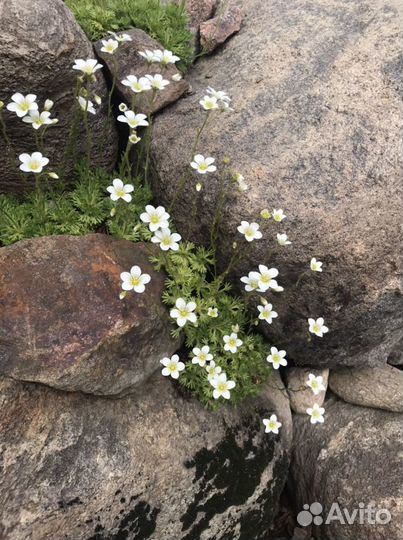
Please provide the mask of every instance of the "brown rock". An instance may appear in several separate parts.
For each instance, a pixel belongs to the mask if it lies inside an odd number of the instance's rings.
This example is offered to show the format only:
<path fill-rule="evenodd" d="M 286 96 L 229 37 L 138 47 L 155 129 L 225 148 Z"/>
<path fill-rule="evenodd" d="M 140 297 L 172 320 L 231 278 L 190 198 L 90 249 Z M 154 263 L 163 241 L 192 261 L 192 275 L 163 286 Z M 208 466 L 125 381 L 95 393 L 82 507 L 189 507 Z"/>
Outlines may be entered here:
<path fill-rule="evenodd" d="M 217 249 L 223 269 L 230 259 L 233 241 L 242 242 L 237 227 L 242 220 L 258 221 L 261 208 L 283 208 L 288 218 L 280 224 L 265 222 L 264 239 L 240 246 L 242 257 L 232 275 L 235 286 L 240 287 L 240 278 L 263 262 L 280 270 L 279 282 L 287 292 L 270 297 L 280 317 L 262 329 L 276 346 L 283 346 L 296 364 L 323 367 L 383 364 L 403 335 L 403 273 L 402 232 L 403 199 L 402 164 L 400 148 L 402 104 L 398 82 L 401 77 L 401 36 L 402 4 L 394 0 L 341 2 L 325 0 L 297 2 L 246 0 L 243 4 L 247 17 L 241 30 L 214 56 L 197 61 L 189 79 L 195 94 L 182 100 L 157 118 L 154 125 L 153 154 L 154 188 L 159 202 L 167 206 L 176 198 L 175 208 L 170 211 L 182 237 L 190 230 L 189 209 L 196 208 L 197 228 L 193 227 L 192 240 L 208 243 L 218 200 L 219 174 L 207 176 L 204 189 L 197 195 L 195 173 L 189 173 L 189 156 L 194 135 L 203 120 L 198 101 L 205 94 L 207 85 L 229 92 L 235 112 L 227 115 L 213 114 L 196 150 L 202 154 L 215 157 L 219 170 L 224 156 L 232 157 L 230 169 L 241 172 L 251 188 L 246 193 L 233 193 L 224 208 Z M 307 342 L 308 317 L 322 317 L 331 332 Z M 323 274 L 306 274 L 297 289 L 293 287 L 300 275 L 308 269 L 311 256 L 323 261 Z M 286 232 L 293 244 L 280 249 L 275 240 L 277 232 Z M 187 187 L 178 194 L 178 186 L 186 173 L 190 176 Z"/>
<path fill-rule="evenodd" d="M 213 15 L 218 2 L 218 0 L 186 0 L 185 4 L 190 18 L 190 24 L 192 28 L 199 29 L 200 24 L 212 18 Z M 175 3 L 179 4 L 184 0 L 175 0 Z"/>
<path fill-rule="evenodd" d="M 327 390 L 328 383 L 329 369 L 320 370 L 297 368 L 289 368 L 285 371 L 287 383 L 287 389 L 290 400 L 290 406 L 295 413 L 299 413 L 306 414 L 306 409 L 312 407 L 316 403 L 320 406 L 322 406 L 326 395 L 326 390 L 321 391 L 319 394 L 315 395 L 311 389 L 306 383 L 310 373 L 314 374 L 316 376 L 322 376 L 324 385 Z"/>
<path fill-rule="evenodd" d="M 179 99 L 183 94 L 189 90 L 189 83 L 183 79 L 177 82 L 172 80 L 172 76 L 180 73 L 176 67 L 171 64 L 164 68 L 158 63 L 150 64 L 137 53 L 146 49 L 153 50 L 157 49 L 164 50 L 162 45 L 140 29 L 132 29 L 124 32 L 131 36 L 132 41 L 121 45 L 113 55 L 101 52 L 102 39 L 94 44 L 95 50 L 98 56 L 106 66 L 110 79 L 115 78 L 117 92 L 130 108 L 134 94 L 129 87 L 124 86 L 121 81 L 131 74 L 141 78 L 147 74 L 153 75 L 160 73 L 171 83 L 162 90 L 158 92 L 156 98 L 152 104 L 150 102 L 152 95 L 151 91 L 136 95 L 135 110 L 145 114 L 154 113 Z"/>
<path fill-rule="evenodd" d="M 170 381 L 157 372 L 131 396 L 113 400 L 76 393 L 65 393 L 38 385 L 5 380 L 0 382 L 0 460 L 2 467 L 0 478 L 0 538 L 11 538 L 96 540 L 141 539 L 175 540 L 206 539 L 267 539 L 287 475 L 288 461 L 281 436 L 265 435 L 261 416 L 274 409 L 269 392 L 236 408 L 225 406 L 217 412 L 208 411 L 196 399 L 181 395 Z"/>
<path fill-rule="evenodd" d="M 62 0 L 10 0 L 0 2 L 1 33 L 0 38 L 0 99 L 7 103 L 11 102 L 11 97 L 14 93 L 35 94 L 41 111 L 47 98 L 55 101 L 51 116 L 59 119 L 58 125 L 49 127 L 44 140 L 43 154 L 50 159 L 48 170 L 59 170 L 63 162 L 76 105 L 74 95 L 78 72 L 72 69 L 75 59 L 95 58 L 91 44 Z M 26 183 L 23 183 L 18 170 L 19 163 L 18 154 L 26 152 L 33 152 L 38 150 L 31 125 L 24 122 L 13 113 L 5 109 L 2 112 L 12 144 L 12 148 L 6 147 L 3 137 L 0 137 L 0 192 L 20 191 L 28 185 L 34 185 L 33 175 L 25 175 Z M 89 114 L 89 123 L 92 134 L 92 144 L 91 161 L 93 165 L 103 166 L 110 170 L 115 167 L 117 156 L 117 137 L 112 119 L 108 120 L 106 115 L 107 101 L 107 89 L 102 73 L 98 71 L 96 84 L 89 87 L 104 100 L 101 107 L 96 106 L 97 115 Z M 76 141 L 78 155 L 84 156 L 87 141 L 87 135 L 81 118 Z M 64 175 L 70 179 L 77 161 L 77 155 L 69 161 Z"/>
<path fill-rule="evenodd" d="M 354 404 L 368 407 L 372 407 L 394 412 L 403 412 L 403 372 L 395 367 L 386 364 L 382 367 L 368 368 L 345 369 L 331 372 L 329 381 L 329 385 L 332 391 L 345 401 Z"/>
<path fill-rule="evenodd" d="M 319 503 L 322 507 L 319 523 L 313 527 L 313 537 L 322 540 L 351 540 L 364 539 L 379 540 L 403 538 L 403 485 L 400 472 L 403 465 L 402 439 L 403 435 L 403 418 L 401 414 L 356 406 L 332 399 L 326 402 L 325 423 L 312 425 L 306 415 L 293 415 L 294 427 L 293 456 L 289 484 L 296 501 L 296 508 L 302 512 L 304 505 Z M 305 513 L 296 518 L 309 519 L 309 523 L 299 521 L 300 525 L 312 524 L 312 515 Z M 347 522 L 345 510 L 353 517 L 351 524 Z M 382 521 L 376 521 L 377 514 Z M 364 513 L 362 520 L 359 511 Z"/>
<path fill-rule="evenodd" d="M 240 30 L 243 18 L 242 10 L 237 6 L 225 2 L 214 18 L 201 23 L 200 26 L 200 42 L 203 52 L 210 53 L 227 40 L 231 36 Z"/>
<path fill-rule="evenodd" d="M 161 296 L 164 286 L 164 277 L 156 273 L 148 260 L 146 246 L 104 235 L 94 234 L 82 237 L 54 236 L 22 241 L 0 250 L 0 373 L 19 380 L 39 382 L 60 389 L 104 395 L 116 395 L 129 392 L 146 379 L 160 366 L 159 360 L 175 351 L 179 345 L 170 336 L 171 327 L 167 313 L 161 301 Z M 135 264 L 152 277 L 144 294 L 130 293 L 122 302 L 118 297 L 121 290 L 120 272 L 129 270 Z"/>

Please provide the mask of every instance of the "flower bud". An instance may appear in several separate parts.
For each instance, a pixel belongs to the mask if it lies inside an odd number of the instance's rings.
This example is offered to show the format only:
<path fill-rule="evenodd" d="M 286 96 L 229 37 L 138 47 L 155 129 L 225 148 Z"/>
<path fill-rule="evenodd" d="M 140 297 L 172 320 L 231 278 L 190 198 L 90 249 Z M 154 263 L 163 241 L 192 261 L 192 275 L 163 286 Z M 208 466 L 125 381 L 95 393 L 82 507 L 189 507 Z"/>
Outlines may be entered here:
<path fill-rule="evenodd" d="M 97 105 L 101 105 L 102 101 L 101 97 L 97 95 L 94 95 L 94 101 L 95 101 Z"/>
<path fill-rule="evenodd" d="M 202 188 L 202 185 L 199 181 L 196 185 L 196 191 L 199 192 L 200 192 Z"/>
<path fill-rule="evenodd" d="M 50 178 L 55 179 L 59 179 L 59 176 L 54 172 L 49 172 L 48 175 Z"/>
<path fill-rule="evenodd" d="M 127 291 L 122 291 L 121 293 L 120 291 L 119 298 L 121 300 L 123 300 L 127 295 Z"/>
<path fill-rule="evenodd" d="M 182 75 L 179 73 L 177 73 L 173 75 L 172 78 L 173 81 L 178 82 L 182 79 Z"/>
<path fill-rule="evenodd" d="M 124 103 L 120 103 L 119 108 L 118 106 L 120 112 L 126 112 L 128 109 L 127 105 Z"/>
<path fill-rule="evenodd" d="M 113 217 L 115 216 L 116 212 L 116 207 L 113 207 L 110 212 L 110 216 Z"/>
<path fill-rule="evenodd" d="M 0 111 L 4 106 L 4 102 L 0 100 Z"/>
<path fill-rule="evenodd" d="M 46 111 L 50 111 L 52 108 L 54 104 L 54 102 L 52 100 L 48 99 L 46 99 L 44 105 L 44 110 Z"/>
<path fill-rule="evenodd" d="M 142 138 L 138 137 L 136 133 L 132 133 L 129 137 L 129 142 L 134 145 L 135 144 L 137 144 L 141 139 Z"/>
<path fill-rule="evenodd" d="M 232 325 L 231 330 L 232 328 L 232 332 L 238 333 L 240 328 L 239 329 L 239 325 L 237 323 L 236 325 Z"/>
<path fill-rule="evenodd" d="M 230 162 L 230 158 L 226 156 L 226 157 L 223 158 L 223 163 L 224 165 L 228 165 Z"/>

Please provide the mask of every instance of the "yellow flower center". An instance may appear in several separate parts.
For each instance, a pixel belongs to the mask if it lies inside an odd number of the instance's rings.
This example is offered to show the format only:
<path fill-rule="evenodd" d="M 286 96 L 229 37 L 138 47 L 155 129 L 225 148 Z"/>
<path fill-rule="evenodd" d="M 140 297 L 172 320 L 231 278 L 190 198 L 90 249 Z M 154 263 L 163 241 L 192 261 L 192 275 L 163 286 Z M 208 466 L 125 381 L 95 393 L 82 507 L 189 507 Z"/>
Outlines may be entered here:
<path fill-rule="evenodd" d="M 184 318 L 186 318 L 189 314 L 190 313 L 186 310 L 182 310 L 179 312 L 181 317 Z"/>
<path fill-rule="evenodd" d="M 131 280 L 131 285 L 132 283 L 133 287 L 135 287 L 139 285 L 140 285 L 141 281 L 140 283 L 140 278 L 138 277 L 132 277 Z"/>
<path fill-rule="evenodd" d="M 217 387 L 218 391 L 221 392 L 225 392 L 227 390 L 227 386 L 225 382 L 220 382 Z"/>
<path fill-rule="evenodd" d="M 23 101 L 20 105 L 20 109 L 25 112 L 28 112 L 30 107 L 29 103 L 27 101 Z"/>
<path fill-rule="evenodd" d="M 315 418 L 319 418 L 321 416 L 319 411 L 317 410 L 313 410 L 312 415 Z"/>
<path fill-rule="evenodd" d="M 164 237 L 162 241 L 163 245 L 168 246 L 172 245 L 171 244 L 171 238 L 169 237 Z"/>
<path fill-rule="evenodd" d="M 313 327 L 313 332 L 316 333 L 320 332 L 321 328 L 319 324 L 314 324 Z"/>
<path fill-rule="evenodd" d="M 273 357 L 273 362 L 275 363 L 279 363 L 281 359 L 282 358 L 278 355 L 280 354 L 274 354 Z"/>
<path fill-rule="evenodd" d="M 230 337 L 229 344 L 232 347 L 236 347 L 237 345 L 236 340 L 235 338 L 231 338 Z"/>
<path fill-rule="evenodd" d="M 175 363 L 173 363 L 168 366 L 169 371 L 172 373 L 176 371 L 177 371 L 177 364 Z"/>
<path fill-rule="evenodd" d="M 251 288 L 255 289 L 258 288 L 259 285 L 257 280 L 251 280 L 249 284 Z"/>
<path fill-rule="evenodd" d="M 160 218 L 157 214 L 153 214 L 150 219 L 151 223 L 154 224 L 159 224 L 160 220 Z"/>
<path fill-rule="evenodd" d="M 199 169 L 202 171 L 206 171 L 208 167 L 209 166 L 205 163 L 203 163 L 199 165 Z"/>
<path fill-rule="evenodd" d="M 116 191 L 116 195 L 119 197 L 123 197 L 125 194 L 124 190 L 122 189 Z"/>
<path fill-rule="evenodd" d="M 206 361 L 207 355 L 206 353 L 202 352 L 199 355 L 200 362 L 201 361 Z"/>
<path fill-rule="evenodd" d="M 311 386 L 313 389 L 317 389 L 319 386 L 318 382 L 315 379 L 313 382 L 312 380 Z"/>
<path fill-rule="evenodd" d="M 276 427 L 277 427 L 275 422 L 273 421 L 269 421 L 269 428 L 272 429 L 276 429 Z"/>
<path fill-rule="evenodd" d="M 32 161 L 30 165 L 32 171 L 36 171 L 40 169 L 41 166 L 39 162 L 35 161 Z"/>

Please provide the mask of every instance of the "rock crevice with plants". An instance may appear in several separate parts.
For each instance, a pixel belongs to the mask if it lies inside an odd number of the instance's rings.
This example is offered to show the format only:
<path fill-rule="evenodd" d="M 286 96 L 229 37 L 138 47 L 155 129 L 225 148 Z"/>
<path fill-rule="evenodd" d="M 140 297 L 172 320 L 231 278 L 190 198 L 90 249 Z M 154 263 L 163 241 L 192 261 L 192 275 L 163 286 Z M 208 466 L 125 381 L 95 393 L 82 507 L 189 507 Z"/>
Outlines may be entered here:
<path fill-rule="evenodd" d="M 395 115 L 401 108 L 389 67 L 381 72 L 383 57 L 395 58 L 399 10 L 392 0 L 384 0 L 379 6 L 311 1 L 288 6 L 281 2 L 162 2 L 155 0 L 52 1 L 0 2 L 0 14 L 6 26 L 2 36 L 0 114 L 0 381 L 1 425 L 0 536 L 6 539 L 43 538 L 190 540 L 267 540 L 401 536 L 402 493 L 392 468 L 402 461 L 397 449 L 403 394 L 399 348 L 403 333 L 399 214 L 403 209 L 400 173 L 394 143 L 400 135 Z M 300 511 L 316 499 L 327 512 L 336 499 L 347 507 L 358 504 L 358 499 L 372 501 L 391 517 L 383 525 L 356 523 L 349 531 L 318 519 L 308 523 Z M 51 18 L 52 22 L 34 41 L 31 26 Z M 371 45 L 377 54 L 357 59 L 353 52 Z M 368 87 L 358 73 L 370 68 L 374 83 Z M 375 102 L 364 114 L 360 99 Z M 389 119 L 380 103 L 388 102 Z M 384 468 L 385 454 L 392 465 Z"/>

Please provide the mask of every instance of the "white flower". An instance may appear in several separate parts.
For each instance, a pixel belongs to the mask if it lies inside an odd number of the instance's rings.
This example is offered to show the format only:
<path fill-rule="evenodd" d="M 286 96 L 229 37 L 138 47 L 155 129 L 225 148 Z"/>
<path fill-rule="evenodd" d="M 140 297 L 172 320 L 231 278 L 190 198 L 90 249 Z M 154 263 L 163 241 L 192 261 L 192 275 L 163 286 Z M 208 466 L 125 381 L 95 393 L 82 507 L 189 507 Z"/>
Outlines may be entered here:
<path fill-rule="evenodd" d="M 277 233 L 277 241 L 280 246 L 283 246 L 291 244 L 291 241 L 289 241 L 287 236 L 284 232 L 283 234 Z"/>
<path fill-rule="evenodd" d="M 268 209 L 266 208 L 265 208 L 261 210 L 260 215 L 263 219 L 270 219 L 271 215 Z"/>
<path fill-rule="evenodd" d="M 324 264 L 320 261 L 316 261 L 318 260 L 316 258 L 312 258 L 310 262 L 310 269 L 315 272 L 322 272 L 322 264 Z"/>
<path fill-rule="evenodd" d="M 209 86 L 207 89 L 207 93 L 216 98 L 218 100 L 216 101 L 230 102 L 231 100 L 227 94 L 223 91 L 217 91 L 213 89 L 213 88 Z"/>
<path fill-rule="evenodd" d="M 112 35 L 116 41 L 117 40 L 119 43 L 123 43 L 132 41 L 132 39 L 129 35 L 125 33 L 121 34 L 116 34 L 116 33 L 112 31 L 108 31 L 108 34 Z"/>
<path fill-rule="evenodd" d="M 240 278 L 240 282 L 245 283 L 245 289 L 248 293 L 249 292 L 256 290 L 259 288 L 259 281 L 261 277 L 261 276 L 258 272 L 252 271 L 253 272 L 249 272 L 248 276 L 244 276 Z"/>
<path fill-rule="evenodd" d="M 213 359 L 205 368 L 208 374 L 207 377 L 209 382 L 210 381 L 215 378 L 220 372 L 221 374 L 222 369 L 220 366 L 216 366 L 216 365 Z"/>
<path fill-rule="evenodd" d="M 96 59 L 89 59 L 85 60 L 81 59 L 77 59 L 74 64 L 72 69 L 80 71 L 84 74 L 87 75 L 93 75 L 95 72 L 103 67 L 102 65 L 98 63 Z"/>
<path fill-rule="evenodd" d="M 193 364 L 198 364 L 202 367 L 206 366 L 206 362 L 213 360 L 213 356 L 210 352 L 210 350 L 209 346 L 203 346 L 201 349 L 197 347 L 193 348 L 192 352 L 195 356 L 191 359 Z"/>
<path fill-rule="evenodd" d="M 166 212 L 164 207 L 160 206 L 156 208 L 150 204 L 145 207 L 145 212 L 140 215 L 140 219 L 145 223 L 148 223 L 149 228 L 151 232 L 155 232 L 158 228 L 165 229 L 169 229 L 169 221 L 170 215 Z"/>
<path fill-rule="evenodd" d="M 314 395 L 318 395 L 321 391 L 325 391 L 326 389 L 325 385 L 323 383 L 323 377 L 321 376 L 315 376 L 314 374 L 310 373 L 306 382 L 307 386 L 311 388 Z"/>
<path fill-rule="evenodd" d="M 29 114 L 22 118 L 23 122 L 32 124 L 32 127 L 37 130 L 43 125 L 47 125 L 54 124 L 56 119 L 50 119 L 50 112 L 44 111 L 40 113 L 38 110 L 33 110 L 29 112 Z"/>
<path fill-rule="evenodd" d="M 138 55 L 139 54 L 142 57 L 149 63 L 153 63 L 157 61 L 153 51 L 147 49 L 143 51 L 139 51 Z"/>
<path fill-rule="evenodd" d="M 217 100 L 218 99 L 213 96 L 204 96 L 202 100 L 198 102 L 202 107 L 203 109 L 208 111 L 211 110 L 218 109 L 218 105 Z"/>
<path fill-rule="evenodd" d="M 272 214 L 274 221 L 279 222 L 280 222 L 287 217 L 286 216 L 283 211 L 282 209 L 277 209 L 279 210 L 273 209 Z"/>
<path fill-rule="evenodd" d="M 162 75 L 160 74 L 156 74 L 154 75 L 146 75 L 146 76 L 150 83 L 152 88 L 156 90 L 162 90 L 169 84 L 170 84 L 168 80 L 164 79 Z"/>
<path fill-rule="evenodd" d="M 309 327 L 309 331 L 319 337 L 323 337 L 323 334 L 328 332 L 330 330 L 324 324 L 324 319 L 321 317 L 317 319 L 310 318 L 308 319 Z"/>
<path fill-rule="evenodd" d="M 120 275 L 122 282 L 121 288 L 125 291 L 133 290 L 138 293 L 143 293 L 145 289 L 145 285 L 151 281 L 151 276 L 147 274 L 142 274 L 141 268 L 138 266 L 133 266 L 129 272 L 122 272 Z"/>
<path fill-rule="evenodd" d="M 235 381 L 227 380 L 226 373 L 221 373 L 210 380 L 210 384 L 214 387 L 213 396 L 214 399 L 219 399 L 221 396 L 225 399 L 230 399 L 230 392 L 236 385 Z"/>
<path fill-rule="evenodd" d="M 278 317 L 278 313 L 273 310 L 273 307 L 271 303 L 267 303 L 269 304 L 262 305 L 258 305 L 257 308 L 259 312 L 259 314 L 258 318 L 262 320 L 264 320 L 269 324 L 271 324 L 273 319 L 274 318 Z"/>
<path fill-rule="evenodd" d="M 279 434 L 279 429 L 282 425 L 282 423 L 277 420 L 277 416 L 275 414 L 271 415 L 269 419 L 263 419 L 263 423 L 265 426 L 265 433 L 269 433 L 271 432 L 275 434 Z"/>
<path fill-rule="evenodd" d="M 154 61 L 159 62 L 163 65 L 171 64 L 175 64 L 176 62 L 180 60 L 180 58 L 172 53 L 171 51 L 167 50 L 162 51 L 160 50 L 155 50 L 153 51 L 154 57 Z"/>
<path fill-rule="evenodd" d="M 99 50 L 102 52 L 109 53 L 107 54 L 112 54 L 116 51 L 119 46 L 119 42 L 117 40 L 113 39 L 110 39 L 106 40 L 102 40 L 102 43 L 103 47 Z"/>
<path fill-rule="evenodd" d="M 180 235 L 176 233 L 171 233 L 170 228 L 164 228 L 156 231 L 154 235 L 151 239 L 151 242 L 155 243 L 159 243 L 161 250 L 166 251 L 170 250 L 176 251 L 180 248 L 178 243 L 181 239 Z"/>
<path fill-rule="evenodd" d="M 221 112 L 225 112 L 234 111 L 234 109 L 230 107 L 229 103 L 226 101 L 218 101 L 220 109 Z"/>
<path fill-rule="evenodd" d="M 285 357 L 286 355 L 286 351 L 284 350 L 280 350 L 280 351 L 275 347 L 271 347 L 271 351 L 270 349 L 271 354 L 266 358 L 267 362 L 272 363 L 274 369 L 278 370 L 280 366 L 285 366 L 287 365 L 287 361 Z"/>
<path fill-rule="evenodd" d="M 310 414 L 310 422 L 313 424 L 318 423 L 322 423 L 324 422 L 324 418 L 325 408 L 321 407 L 316 403 L 315 402 L 312 408 L 307 408 L 306 411 L 309 416 Z"/>
<path fill-rule="evenodd" d="M 128 86 L 135 93 L 140 93 L 151 89 L 151 83 L 147 77 L 142 77 L 138 78 L 133 75 L 129 75 L 127 78 L 121 81 L 124 86 Z"/>
<path fill-rule="evenodd" d="M 192 301 L 187 302 L 182 298 L 178 298 L 175 303 L 175 308 L 170 310 L 170 316 L 175 319 L 178 326 L 183 327 L 188 321 L 194 323 L 197 321 L 197 317 L 194 312 L 196 309 L 196 303 Z"/>
<path fill-rule="evenodd" d="M 172 75 L 171 79 L 175 82 L 179 82 L 183 78 L 181 74 L 179 73 L 175 73 L 177 74 Z"/>
<path fill-rule="evenodd" d="M 223 338 L 224 344 L 225 342 L 224 349 L 225 351 L 229 351 L 232 353 L 236 353 L 239 347 L 243 344 L 242 340 L 238 338 L 237 334 L 234 332 L 229 335 L 225 335 Z"/>
<path fill-rule="evenodd" d="M 205 174 L 208 172 L 215 172 L 216 170 L 216 166 L 212 165 L 214 163 L 215 159 L 211 157 L 206 157 L 206 158 L 202 155 L 198 154 L 194 156 L 193 160 L 190 165 L 194 169 L 199 173 L 201 174 Z"/>
<path fill-rule="evenodd" d="M 117 118 L 118 122 L 127 123 L 131 129 L 135 129 L 142 126 L 148 126 L 149 124 L 147 120 L 146 121 L 147 116 L 141 113 L 137 114 L 130 110 L 124 111 L 124 115 L 119 115 Z"/>
<path fill-rule="evenodd" d="M 253 241 L 255 239 L 260 239 L 262 238 L 262 234 L 259 230 L 259 226 L 258 224 L 254 222 L 250 223 L 246 221 L 241 221 L 241 225 L 237 227 L 237 229 L 240 233 L 244 235 L 245 239 L 249 242 Z"/>
<path fill-rule="evenodd" d="M 83 111 L 88 112 L 92 114 L 96 114 L 96 111 L 93 105 L 92 101 L 88 100 L 85 98 L 79 95 L 77 99 L 80 106 Z"/>
<path fill-rule="evenodd" d="M 134 191 L 134 186 L 131 184 L 124 184 L 121 179 L 117 178 L 113 180 L 112 185 L 107 187 L 107 191 L 110 193 L 110 197 L 112 201 L 118 201 L 116 200 L 121 199 L 129 203 L 132 199 L 130 193 Z"/>
<path fill-rule="evenodd" d="M 215 307 L 209 307 L 207 313 L 208 316 L 213 318 L 217 318 L 218 316 L 218 309 Z"/>
<path fill-rule="evenodd" d="M 176 353 L 170 358 L 166 357 L 159 361 L 164 367 L 162 370 L 162 376 L 170 376 L 175 379 L 178 379 L 181 371 L 185 370 L 185 364 L 179 361 L 179 357 Z"/>
<path fill-rule="evenodd" d="M 31 154 L 25 153 L 19 155 L 19 160 L 21 161 L 20 170 L 24 172 L 41 173 L 44 167 L 49 163 L 49 159 L 43 156 L 41 152 L 35 152 Z"/>
<path fill-rule="evenodd" d="M 52 108 L 54 104 L 54 102 L 52 100 L 48 99 L 46 99 L 44 105 L 44 110 L 46 111 L 50 111 Z"/>
<path fill-rule="evenodd" d="M 25 96 L 20 93 L 15 93 L 11 98 L 12 102 L 8 104 L 6 108 L 11 112 L 15 112 L 18 117 L 23 117 L 31 111 L 39 109 L 36 101 L 36 95 L 32 94 L 28 94 Z"/>
<path fill-rule="evenodd" d="M 233 180 L 237 183 L 238 190 L 241 192 L 248 190 L 248 184 L 246 183 L 243 175 L 239 173 L 235 173 L 233 176 Z"/>
<path fill-rule="evenodd" d="M 268 269 L 268 267 L 264 265 L 259 265 L 259 274 L 260 276 L 258 285 L 259 285 L 258 292 L 265 292 L 270 288 L 274 289 L 278 288 L 278 283 L 274 278 L 278 276 L 279 272 L 276 268 L 272 268 Z"/>

